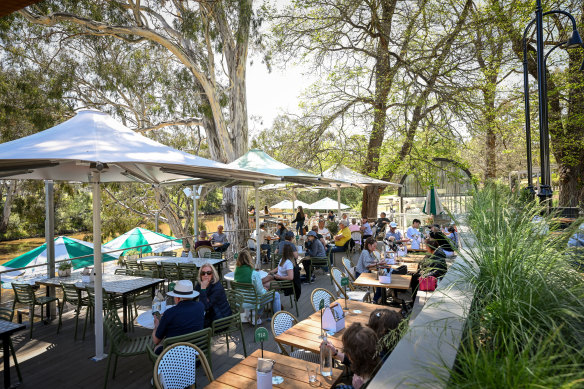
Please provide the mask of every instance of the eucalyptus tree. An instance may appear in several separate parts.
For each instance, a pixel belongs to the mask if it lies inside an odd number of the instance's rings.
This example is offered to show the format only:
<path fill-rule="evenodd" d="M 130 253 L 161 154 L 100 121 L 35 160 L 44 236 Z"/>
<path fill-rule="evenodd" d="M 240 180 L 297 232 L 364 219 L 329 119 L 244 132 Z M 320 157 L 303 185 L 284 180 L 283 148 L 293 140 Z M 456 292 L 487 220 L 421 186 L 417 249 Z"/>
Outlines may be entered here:
<path fill-rule="evenodd" d="M 319 1 L 296 0 L 274 15 L 276 41 L 275 48 L 285 60 L 310 61 L 315 71 L 324 75 L 321 81 L 307 95 L 312 102 L 312 115 L 317 123 L 314 128 L 321 131 L 332 127 L 336 131 L 347 127 L 362 128 L 358 132 L 366 136 L 365 161 L 361 169 L 363 173 L 391 180 L 402 167 L 414 146 L 416 134 L 430 114 L 459 92 L 451 83 L 464 75 L 465 69 L 462 46 L 457 40 L 464 28 L 472 2 L 453 0 L 439 2 L 431 0 L 413 1 L 382 0 L 372 1 L 323 0 Z M 370 187 L 363 192 L 362 216 L 374 217 L 382 188 Z M 384 142 L 389 138 L 395 146 L 388 155 L 384 149 Z"/>
<path fill-rule="evenodd" d="M 134 1 L 130 0 L 74 1 L 45 1 L 20 11 L 21 15 L 34 25 L 43 26 L 53 32 L 63 32 L 73 38 L 79 36 L 112 37 L 118 39 L 130 48 L 145 42 L 164 50 L 181 68 L 177 71 L 183 78 L 182 88 L 189 89 L 198 96 L 195 102 L 202 113 L 195 121 L 204 128 L 210 155 L 213 159 L 223 162 L 230 162 L 245 153 L 248 147 L 248 130 L 246 92 L 246 67 L 251 32 L 260 21 L 253 12 L 251 0 L 239 1 Z M 246 191 L 236 188 L 226 188 L 222 191 L 227 230 L 240 230 L 247 226 Z M 149 63 L 145 58 L 143 65 L 148 69 Z M 195 123 L 194 118 L 188 118 L 191 124 Z"/>

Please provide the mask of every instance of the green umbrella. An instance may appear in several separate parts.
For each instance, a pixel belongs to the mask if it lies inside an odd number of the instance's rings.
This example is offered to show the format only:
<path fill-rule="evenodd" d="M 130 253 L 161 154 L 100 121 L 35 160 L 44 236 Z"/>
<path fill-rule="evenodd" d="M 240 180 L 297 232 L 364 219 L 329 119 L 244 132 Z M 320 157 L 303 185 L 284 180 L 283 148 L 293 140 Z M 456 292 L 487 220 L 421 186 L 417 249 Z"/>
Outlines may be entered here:
<path fill-rule="evenodd" d="M 443 214 L 444 210 L 441 203 L 436 189 L 432 186 L 428 191 L 425 203 L 423 209 L 423 213 L 430 215 L 436 215 Z"/>

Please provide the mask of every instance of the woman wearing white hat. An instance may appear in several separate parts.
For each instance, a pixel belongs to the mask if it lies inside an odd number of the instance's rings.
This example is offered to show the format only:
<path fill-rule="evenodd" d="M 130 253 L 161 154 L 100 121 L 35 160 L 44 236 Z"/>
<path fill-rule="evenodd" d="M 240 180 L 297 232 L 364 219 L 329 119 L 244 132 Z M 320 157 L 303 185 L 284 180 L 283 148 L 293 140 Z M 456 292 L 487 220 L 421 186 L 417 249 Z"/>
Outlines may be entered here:
<path fill-rule="evenodd" d="M 152 333 L 152 338 L 155 345 L 158 345 L 164 338 L 188 334 L 203 329 L 204 323 L 205 308 L 203 304 L 193 299 L 199 296 L 199 292 L 194 291 L 192 282 L 189 280 L 181 280 L 176 283 L 174 290 L 168 293 L 168 295 L 174 297 L 174 306 L 166 310 L 161 317 L 154 316 L 154 322 L 155 326 Z M 157 347 L 154 351 L 158 354 L 162 351 L 162 347 Z"/>

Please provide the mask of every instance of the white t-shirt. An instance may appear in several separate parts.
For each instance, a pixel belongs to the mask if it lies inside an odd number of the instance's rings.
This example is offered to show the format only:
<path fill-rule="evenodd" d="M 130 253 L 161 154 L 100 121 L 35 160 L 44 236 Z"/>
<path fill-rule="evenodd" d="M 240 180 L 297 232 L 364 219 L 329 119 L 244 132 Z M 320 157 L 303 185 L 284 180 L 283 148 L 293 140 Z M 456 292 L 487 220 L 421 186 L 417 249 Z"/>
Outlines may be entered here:
<path fill-rule="evenodd" d="M 284 263 L 283 266 L 278 266 L 278 269 L 277 274 L 281 277 L 285 277 L 288 275 L 287 272 L 289 270 L 293 270 L 294 268 L 294 266 L 291 260 L 287 259 Z"/>
<path fill-rule="evenodd" d="M 420 233 L 419 230 L 411 226 L 407 229 L 406 236 L 406 237 L 410 239 L 414 239 L 414 235 L 416 235 L 419 237 L 420 237 Z"/>
<path fill-rule="evenodd" d="M 325 238 L 329 238 L 330 240 L 330 234 L 329 230 L 325 227 L 322 229 L 318 228 L 318 234 L 322 235 Z"/>
<path fill-rule="evenodd" d="M 265 238 L 267 234 L 267 232 L 263 230 L 260 229 L 259 232 L 259 239 L 257 239 L 257 235 L 255 230 L 252 234 L 252 237 L 256 239 L 256 242 L 259 242 L 260 245 L 266 243 L 266 239 Z"/>

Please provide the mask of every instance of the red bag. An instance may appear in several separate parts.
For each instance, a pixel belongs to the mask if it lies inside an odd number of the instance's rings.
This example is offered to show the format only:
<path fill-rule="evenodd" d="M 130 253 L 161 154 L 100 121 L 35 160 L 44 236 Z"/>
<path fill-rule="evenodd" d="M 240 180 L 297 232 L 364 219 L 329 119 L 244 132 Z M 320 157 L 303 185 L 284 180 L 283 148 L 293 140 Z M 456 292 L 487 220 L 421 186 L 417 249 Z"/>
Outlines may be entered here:
<path fill-rule="evenodd" d="M 437 278 L 433 276 L 430 276 L 426 277 L 421 277 L 419 280 L 419 290 L 422 291 L 433 291 L 436 289 L 437 283 Z"/>

